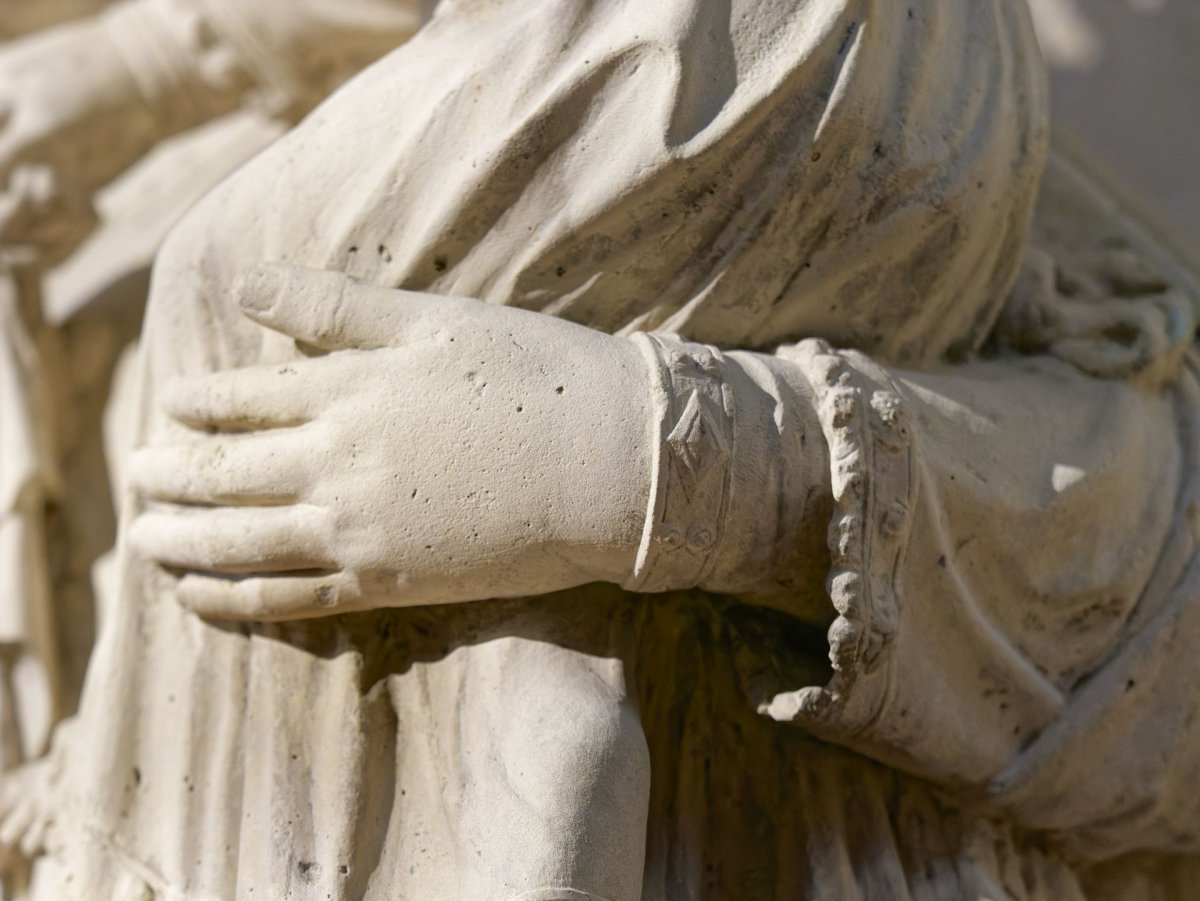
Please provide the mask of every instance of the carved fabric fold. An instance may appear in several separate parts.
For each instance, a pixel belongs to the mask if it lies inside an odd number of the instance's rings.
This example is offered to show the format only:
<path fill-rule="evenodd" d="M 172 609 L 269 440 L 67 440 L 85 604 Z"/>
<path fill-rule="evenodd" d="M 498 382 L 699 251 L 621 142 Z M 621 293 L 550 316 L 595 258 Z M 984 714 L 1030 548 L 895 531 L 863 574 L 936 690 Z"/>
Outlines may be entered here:
<path fill-rule="evenodd" d="M 1017 272 L 1046 148 L 1046 99 L 1038 54 L 1023 0 L 897 3 L 892 0 L 662 0 L 569 0 L 541 3 L 449 1 L 405 49 L 378 63 L 285 143 L 322 159 L 345 156 L 345 133 L 321 128 L 333 110 L 365 125 L 353 132 L 354 167 L 330 167 L 311 186 L 299 185 L 297 202 L 318 211 L 310 244 L 315 263 L 375 282 L 475 297 L 553 313 L 603 329 L 669 330 L 700 342 L 754 349 L 814 336 L 911 365 L 970 350 L 984 340 Z M 262 227 L 280 227 L 268 206 Z"/>

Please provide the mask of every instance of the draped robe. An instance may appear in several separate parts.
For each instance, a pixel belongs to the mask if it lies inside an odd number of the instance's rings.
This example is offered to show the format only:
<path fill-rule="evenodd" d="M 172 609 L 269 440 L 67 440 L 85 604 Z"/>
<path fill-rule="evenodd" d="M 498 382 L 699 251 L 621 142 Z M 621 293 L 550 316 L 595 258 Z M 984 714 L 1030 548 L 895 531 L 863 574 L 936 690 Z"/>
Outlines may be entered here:
<path fill-rule="evenodd" d="M 243 319 L 228 293 L 237 272 L 264 259 L 339 270 L 369 281 L 521 305 L 615 332 L 662 328 L 725 346 L 778 352 L 810 374 L 822 402 L 847 389 L 863 425 L 855 436 L 829 418 L 826 440 L 860 462 L 872 487 L 864 501 L 841 489 L 828 505 L 839 521 L 857 514 L 867 539 L 853 556 L 836 543 L 820 564 L 872 584 L 868 626 L 890 620 L 878 654 L 861 656 L 845 630 L 863 610 L 825 602 L 821 578 L 798 572 L 794 599 L 766 607 L 696 591 L 637 597 L 600 584 L 541 598 L 356 614 L 297 624 L 230 626 L 200 621 L 175 604 L 172 577 L 123 550 L 121 598 L 90 666 L 77 741 L 69 751 L 60 881 L 108 898 L 462 898 L 481 883 L 499 901 L 548 884 L 500 855 L 480 861 L 481 838 L 520 822 L 521 798 L 506 793 L 500 737 L 540 698 L 579 715 L 608 703 L 633 705 L 648 739 L 652 770 L 642 898 L 1083 897 L 1074 858 L 1026 830 L 1051 829 L 1106 857 L 1133 850 L 1192 851 L 1192 816 L 1154 789 L 1188 773 L 1187 706 L 1149 706 L 1176 740 L 1126 786 L 1119 777 L 1137 747 L 1110 730 L 1104 767 L 1075 791 L 1053 762 L 1080 757 L 1052 734 L 1077 714 L 1076 692 L 1101 712 L 1120 702 L 1088 677 L 1146 637 L 1189 634 L 1151 629 L 1136 612 L 1146 586 L 1166 580 L 1152 613 L 1187 615 L 1186 488 L 1192 445 L 1154 437 L 1189 434 L 1194 378 L 1160 389 L 1093 380 L 1057 360 L 1005 359 L 938 370 L 938 360 L 971 354 L 987 336 L 1017 272 L 1045 144 L 1044 98 L 1025 10 L 1016 2 L 797 0 L 785 3 L 567 0 L 555 4 L 456 0 L 408 45 L 362 75 L 201 203 L 173 234 L 156 265 L 143 362 L 142 441 L 173 434 L 155 399 L 166 378 L 294 358 L 298 350 Z M 899 440 L 871 402 L 881 392 L 898 404 L 911 427 Z M 871 479 L 894 445 L 906 475 Z M 1129 803 L 1150 816 L 1131 832 L 1119 820 Z M 1020 772 L 1035 739 L 1051 764 Z M 467 788 L 496 786 L 486 809 Z M 569 834 L 542 838 L 570 855 Z M 1101 528 L 1098 511 L 1123 510 Z"/>

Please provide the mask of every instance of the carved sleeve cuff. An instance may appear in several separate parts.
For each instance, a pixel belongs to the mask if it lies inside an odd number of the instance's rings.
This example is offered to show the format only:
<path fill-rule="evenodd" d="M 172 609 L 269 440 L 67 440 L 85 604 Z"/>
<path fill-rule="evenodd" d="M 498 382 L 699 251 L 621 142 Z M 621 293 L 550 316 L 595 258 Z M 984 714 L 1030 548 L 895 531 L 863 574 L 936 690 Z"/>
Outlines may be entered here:
<path fill-rule="evenodd" d="M 685 342 L 673 336 L 638 334 L 632 338 L 640 346 L 655 377 L 656 416 L 650 500 L 634 573 L 625 586 L 635 591 L 652 592 L 693 587 L 704 583 L 711 572 L 726 523 L 731 491 L 731 471 L 734 448 L 734 395 L 725 377 L 726 361 L 716 348 Z"/>
<path fill-rule="evenodd" d="M 793 574 L 787 571 L 802 532 L 816 532 L 824 527 L 810 500 L 827 492 L 825 454 L 806 382 L 794 372 L 780 374 L 780 360 L 760 354 L 722 351 L 664 334 L 637 334 L 633 339 L 641 348 L 653 375 L 656 414 L 653 425 L 652 481 L 646 518 L 634 574 L 625 587 L 645 593 L 699 587 L 712 592 L 765 599 L 784 591 Z"/>

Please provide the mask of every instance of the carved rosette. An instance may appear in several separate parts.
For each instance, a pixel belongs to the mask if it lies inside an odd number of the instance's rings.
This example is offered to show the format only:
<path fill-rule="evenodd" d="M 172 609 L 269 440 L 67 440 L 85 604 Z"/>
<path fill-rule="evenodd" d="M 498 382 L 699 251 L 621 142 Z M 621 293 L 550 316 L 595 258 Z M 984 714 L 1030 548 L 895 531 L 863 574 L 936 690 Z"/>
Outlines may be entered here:
<path fill-rule="evenodd" d="M 819 733 L 844 736 L 870 723 L 877 715 L 885 698 L 887 648 L 898 628 L 902 601 L 894 580 L 910 526 L 915 490 L 912 447 L 913 433 L 908 414 L 898 393 L 880 370 L 858 354 L 837 351 L 821 340 L 808 340 L 783 354 L 803 367 L 813 384 L 818 413 L 830 452 L 831 484 L 836 506 L 828 535 L 832 566 L 827 585 L 829 596 L 838 616 L 828 631 L 829 653 L 834 675 L 828 684 L 779 694 L 764 704 L 761 711 L 776 720 L 801 724 Z"/>

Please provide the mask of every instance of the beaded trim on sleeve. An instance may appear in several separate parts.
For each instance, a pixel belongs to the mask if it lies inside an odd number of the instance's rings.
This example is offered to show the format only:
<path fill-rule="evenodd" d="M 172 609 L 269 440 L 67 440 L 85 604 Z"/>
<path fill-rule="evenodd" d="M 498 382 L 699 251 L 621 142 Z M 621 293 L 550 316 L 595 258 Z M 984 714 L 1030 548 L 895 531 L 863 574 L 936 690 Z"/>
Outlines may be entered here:
<path fill-rule="evenodd" d="M 625 587 L 633 591 L 650 592 L 682 589 L 701 585 L 712 569 L 724 526 L 730 496 L 733 449 L 733 391 L 724 379 L 724 358 L 714 347 L 686 342 L 670 335 L 637 333 L 631 339 L 640 346 L 657 381 L 655 393 L 660 415 L 656 421 L 649 506 L 634 573 Z"/>
<path fill-rule="evenodd" d="M 832 490 L 836 506 L 828 534 L 832 565 L 827 585 L 829 597 L 838 615 L 828 632 L 829 653 L 834 673 L 826 687 L 812 686 L 780 694 L 763 704 L 762 712 L 779 721 L 794 722 L 819 730 L 823 722 L 841 736 L 867 725 L 879 712 L 886 686 L 885 651 L 897 629 L 901 601 L 893 580 L 910 525 L 915 482 L 912 472 L 912 429 L 909 416 L 896 390 L 869 360 L 853 353 L 836 351 L 823 341 L 808 340 L 783 354 L 803 367 L 810 379 L 816 396 L 818 413 L 830 452 Z"/>

